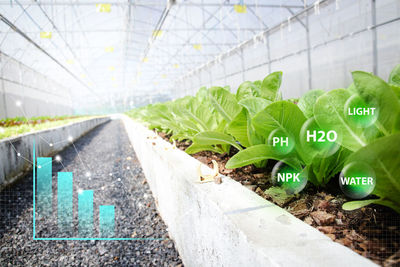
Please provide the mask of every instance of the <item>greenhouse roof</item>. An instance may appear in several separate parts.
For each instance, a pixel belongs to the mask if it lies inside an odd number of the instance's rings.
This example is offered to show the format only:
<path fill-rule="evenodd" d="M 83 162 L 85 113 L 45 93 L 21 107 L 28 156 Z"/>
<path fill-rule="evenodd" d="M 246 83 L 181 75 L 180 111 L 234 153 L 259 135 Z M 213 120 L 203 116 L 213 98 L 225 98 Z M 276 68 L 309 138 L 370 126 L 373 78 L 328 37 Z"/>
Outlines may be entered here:
<path fill-rule="evenodd" d="M 170 88 L 176 80 L 205 63 L 234 48 L 265 30 L 287 20 L 304 9 L 305 5 L 313 5 L 314 1 L 287 0 L 273 1 L 250 0 L 232 1 L 193 0 L 189 1 L 144 0 L 110 1 L 105 2 L 76 0 L 37 1 L 25 0 L 0 0 L 1 25 L 0 32 L 1 51 L 28 66 L 70 88 L 74 99 L 83 104 L 94 102 L 108 103 L 114 101 L 122 101 L 136 97 L 145 97 L 163 94 L 171 94 Z"/>

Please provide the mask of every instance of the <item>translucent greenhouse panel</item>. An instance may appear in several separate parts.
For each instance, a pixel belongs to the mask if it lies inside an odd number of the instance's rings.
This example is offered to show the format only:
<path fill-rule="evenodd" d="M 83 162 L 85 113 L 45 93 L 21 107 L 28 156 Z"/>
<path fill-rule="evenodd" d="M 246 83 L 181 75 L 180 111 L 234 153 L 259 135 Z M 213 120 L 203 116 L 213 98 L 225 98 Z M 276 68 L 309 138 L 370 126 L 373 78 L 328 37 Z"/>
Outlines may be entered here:
<path fill-rule="evenodd" d="M 245 69 L 249 69 L 254 67 L 257 66 L 265 64 L 268 60 L 268 52 L 267 45 L 261 42 L 259 42 L 255 45 L 250 46 L 243 49 L 243 54 Z M 249 80 L 254 80 L 254 78 L 249 77 L 246 72 L 246 79 Z M 261 77 L 255 78 L 256 80 L 263 78 Z"/>
<path fill-rule="evenodd" d="M 212 65 L 210 69 L 210 71 L 212 79 L 212 84 L 214 85 L 221 86 L 225 86 L 225 80 L 224 67 L 223 63 L 221 63 L 217 62 L 217 63 Z"/>
<path fill-rule="evenodd" d="M 269 72 L 269 68 L 268 64 L 265 64 L 258 67 L 252 68 L 246 71 L 246 80 L 250 81 L 261 80 L 262 80 L 267 76 Z"/>
<path fill-rule="evenodd" d="M 300 51 L 307 49 L 306 37 L 306 33 L 305 28 L 301 24 L 296 21 L 292 21 L 290 25 L 290 32 L 288 27 L 281 28 L 280 30 L 273 32 L 270 36 L 271 60 L 275 60 L 290 56 Z"/>
<path fill-rule="evenodd" d="M 24 116 L 24 112 L 22 108 L 23 102 L 23 87 L 17 84 L 7 81 L 3 81 L 2 85 L 5 93 L 5 100 L 7 111 L 8 118 L 9 117 Z"/>
<path fill-rule="evenodd" d="M 242 70 L 242 60 L 240 55 L 240 51 L 237 52 L 225 59 L 226 75 L 228 76 L 236 73 Z"/>
<path fill-rule="evenodd" d="M 400 20 L 395 21 L 395 22 L 381 26 L 377 28 L 377 48 L 379 52 L 377 57 L 378 65 L 378 75 L 383 78 L 387 79 L 393 67 L 400 63 Z M 381 0 L 376 2 L 377 23 L 383 23 L 400 17 L 400 1 L 385 0 Z"/>
<path fill-rule="evenodd" d="M 388 0 L 378 0 L 380 1 L 376 1 L 376 20 L 377 24 L 379 24 L 400 17 L 400 1 Z M 399 22 L 396 22 L 392 24 L 397 26 L 398 29 Z M 397 38 L 392 38 L 395 39 Z"/>
<path fill-rule="evenodd" d="M 210 71 L 209 69 L 207 70 L 202 70 L 198 75 L 199 83 L 197 87 L 198 88 L 202 87 L 200 86 L 205 86 L 210 87 L 211 85 L 211 80 Z"/>
<path fill-rule="evenodd" d="M 46 115 L 63 115 L 72 114 L 73 111 L 69 100 L 70 96 L 69 91 L 64 87 L 18 61 L 4 54 L 0 54 L 2 68 L 1 75 L 3 79 L 0 84 L 1 88 L 1 101 L 3 106 L 0 110 L 0 118 L 20 116 L 24 116 L 28 117 Z"/>
<path fill-rule="evenodd" d="M 213 80 L 213 86 L 218 86 L 222 87 L 227 85 L 226 84 L 225 79 L 220 79 L 216 80 Z"/>
<path fill-rule="evenodd" d="M 229 85 L 232 93 L 236 93 L 237 90 L 239 86 L 243 81 L 243 76 L 241 72 L 238 73 L 227 77 L 227 85 Z"/>
<path fill-rule="evenodd" d="M 398 64 L 400 64 L 400 21 L 392 24 L 388 24 L 380 27 L 377 31 L 377 46 L 379 51 L 377 61 L 378 59 L 378 75 L 386 80 L 388 77 L 392 69 Z M 397 36 L 397 38 L 393 38 L 393 36 Z"/>
<path fill-rule="evenodd" d="M 6 95 L 1 89 L 0 94 L 0 118 L 6 117 L 5 116 L 5 115 L 7 111 L 7 106 L 6 106 L 7 104 Z"/>
<path fill-rule="evenodd" d="M 7 80 L 18 81 L 20 80 L 20 72 L 19 65 L 14 63 L 13 59 L 5 58 L 2 61 L 2 77 L 6 78 Z"/>
<path fill-rule="evenodd" d="M 279 61 L 274 62 L 271 64 L 272 72 L 277 71 L 283 71 L 283 78 L 281 87 L 281 91 L 284 98 L 298 98 L 303 94 L 309 89 L 308 84 L 308 71 L 306 63 L 307 61 L 307 57 L 305 53 L 289 57 Z"/>
<path fill-rule="evenodd" d="M 311 54 L 312 70 L 312 87 L 328 90 L 348 86 L 352 83 L 351 72 L 357 70 L 361 70 L 371 72 L 373 71 L 372 40 L 371 32 L 367 31 L 354 36 L 313 49 Z"/>
<path fill-rule="evenodd" d="M 312 11 L 309 12 L 309 18 L 310 35 L 311 47 L 312 47 L 331 40 L 335 38 L 339 38 L 344 35 L 362 30 L 371 25 L 371 8 L 370 1 L 361 0 L 357 1 L 346 1 L 346 3 L 342 3 L 343 7 L 336 8 L 335 1 L 320 9 L 319 14 Z"/>
<path fill-rule="evenodd" d="M 311 8 L 308 12 L 307 17 L 301 16 L 288 20 L 282 17 L 283 24 L 261 36 L 252 36 L 247 45 L 236 48 L 224 56 L 221 62 L 215 59 L 216 64 L 203 68 L 201 74 L 201 85 L 208 85 L 208 80 L 205 72 L 210 69 L 212 76 L 212 84 L 216 85 L 223 81 L 235 91 L 244 80 L 252 81 L 261 79 L 270 72 L 277 71 L 284 71 L 282 89 L 284 98 L 298 97 L 308 90 L 317 88 L 327 90 L 348 86 L 352 81 L 351 72 L 357 70 L 372 72 L 377 69 L 378 75 L 386 79 L 393 67 L 399 63 L 400 53 L 400 20 L 400 0 L 382 0 L 376 1 L 376 19 L 378 24 L 375 31 L 373 26 L 373 8 L 372 1 L 355 0 L 353 1 L 327 1 L 320 5 L 319 9 Z M 376 55 L 377 63 L 374 67 L 374 34 L 376 30 L 377 38 Z M 221 65 L 225 65 L 225 75 L 220 76 L 221 71 L 217 71 L 215 65 Z M 186 80 L 198 82 L 198 72 L 194 76 L 188 76 Z M 267 33 L 270 50 L 267 49 Z M 270 53 L 271 62 L 267 60 Z"/>

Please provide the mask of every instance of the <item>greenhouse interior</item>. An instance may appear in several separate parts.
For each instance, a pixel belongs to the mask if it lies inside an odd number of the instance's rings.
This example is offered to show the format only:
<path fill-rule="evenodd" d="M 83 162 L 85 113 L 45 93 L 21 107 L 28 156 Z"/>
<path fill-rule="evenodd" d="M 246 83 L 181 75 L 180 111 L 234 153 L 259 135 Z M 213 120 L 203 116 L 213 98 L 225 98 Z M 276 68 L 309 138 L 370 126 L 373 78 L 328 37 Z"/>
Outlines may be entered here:
<path fill-rule="evenodd" d="M 400 266 L 400 0 L 126 0 L 0 0 L 0 266 L 319 266 Z"/>

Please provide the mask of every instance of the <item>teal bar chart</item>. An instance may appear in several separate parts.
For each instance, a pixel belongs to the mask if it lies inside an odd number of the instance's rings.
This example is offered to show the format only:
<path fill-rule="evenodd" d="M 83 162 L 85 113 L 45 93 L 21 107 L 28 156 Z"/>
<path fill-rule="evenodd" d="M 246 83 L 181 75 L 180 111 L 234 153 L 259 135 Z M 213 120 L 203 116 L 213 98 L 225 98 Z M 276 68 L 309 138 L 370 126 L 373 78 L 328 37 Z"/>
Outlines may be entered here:
<path fill-rule="evenodd" d="M 107 238 L 109 238 L 114 237 L 115 231 L 115 213 L 114 206 L 110 205 L 104 205 L 99 207 L 99 221 L 100 237 Z"/>
<path fill-rule="evenodd" d="M 46 218 L 52 214 L 52 158 L 48 157 L 39 157 L 37 160 L 38 169 L 37 167 L 37 209 L 39 218 Z"/>
<path fill-rule="evenodd" d="M 93 217 L 93 190 L 85 190 L 81 192 L 78 192 L 78 215 L 79 229 L 78 229 L 80 238 L 81 237 L 91 237 L 93 234 L 93 228 L 94 224 Z"/>
<path fill-rule="evenodd" d="M 72 233 L 73 220 L 73 176 L 72 172 L 58 172 L 58 184 L 57 182 L 58 193 L 57 197 L 58 203 L 58 228 L 60 234 L 67 234 Z"/>
<path fill-rule="evenodd" d="M 33 170 L 33 240 L 77 240 L 81 241 L 92 240 L 165 240 L 165 238 L 141 238 L 117 237 L 115 220 L 116 208 L 114 205 L 102 205 L 95 204 L 95 200 L 96 190 L 90 190 L 78 189 L 74 190 L 79 184 L 74 176 L 72 172 L 57 172 L 57 180 L 54 184 L 58 187 L 53 193 L 53 177 L 55 177 L 52 172 L 53 160 L 51 157 L 36 157 L 35 142 L 33 145 L 33 163 L 32 161 Z M 56 220 L 59 236 L 55 237 L 38 237 L 36 230 L 37 219 L 39 223 L 46 223 L 48 217 L 57 216 Z M 77 217 L 77 222 L 74 216 L 74 210 Z M 53 210 L 53 203 L 55 208 Z"/>

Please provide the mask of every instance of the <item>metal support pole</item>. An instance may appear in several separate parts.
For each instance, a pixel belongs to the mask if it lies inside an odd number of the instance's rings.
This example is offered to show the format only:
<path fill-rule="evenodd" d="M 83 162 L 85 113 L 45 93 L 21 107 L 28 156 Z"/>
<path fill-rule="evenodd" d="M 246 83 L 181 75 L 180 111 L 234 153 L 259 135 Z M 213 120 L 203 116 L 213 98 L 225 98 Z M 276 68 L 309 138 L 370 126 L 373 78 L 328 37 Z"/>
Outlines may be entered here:
<path fill-rule="evenodd" d="M 210 70 L 208 71 L 209 75 L 210 83 L 210 87 L 214 85 L 212 85 L 213 81 L 212 76 L 212 72 Z"/>
<path fill-rule="evenodd" d="M 7 106 L 6 97 L 6 93 L 5 88 L 4 79 L 1 79 L 1 83 L 3 94 L 3 102 L 4 112 L 5 118 L 8 118 Z M 4 65 L 3 65 L 1 69 L 1 78 L 4 78 Z M 0 56 L 0 62 L 3 62 L 3 57 L 1 53 Z M 2 63 L 4 64 L 6 63 Z"/>
<path fill-rule="evenodd" d="M 270 44 L 269 34 L 267 31 L 266 36 L 266 43 L 267 51 L 268 67 L 268 72 L 271 73 L 272 71 L 271 61 L 271 57 Z"/>
<path fill-rule="evenodd" d="M 243 81 L 247 80 L 245 78 L 245 65 L 243 52 L 243 48 L 240 48 L 241 66 L 242 64 L 242 79 Z"/>
<path fill-rule="evenodd" d="M 309 23 L 308 12 L 306 12 L 306 17 L 305 15 L 306 23 L 306 28 L 305 26 L 306 33 L 307 51 L 307 55 L 308 73 L 308 82 L 309 90 L 312 90 L 312 73 L 311 54 L 311 44 L 309 30 Z"/>
<path fill-rule="evenodd" d="M 373 72 L 376 76 L 378 73 L 378 57 L 377 40 L 377 36 L 376 17 L 376 0 L 372 0 L 371 2 L 371 6 L 372 24 L 372 32 L 373 52 Z"/>
<path fill-rule="evenodd" d="M 201 74 L 199 71 L 198 80 L 199 78 L 199 83 L 200 87 L 203 86 L 202 77 L 201 79 Z M 191 89 L 193 89 L 192 87 Z"/>
<path fill-rule="evenodd" d="M 226 73 L 225 60 L 223 64 L 222 62 L 223 69 L 224 79 L 224 84 L 227 85 L 227 77 Z"/>
<path fill-rule="evenodd" d="M 22 104 L 20 108 L 22 109 L 23 116 L 25 116 L 26 112 L 25 108 L 26 104 L 26 101 L 25 86 L 23 86 L 22 79 L 23 71 L 22 67 L 21 62 L 18 61 L 18 65 L 19 77 L 18 82 L 19 84 L 22 88 L 22 100 L 23 106 Z M 31 116 L 32 118 L 32 115 Z"/>

